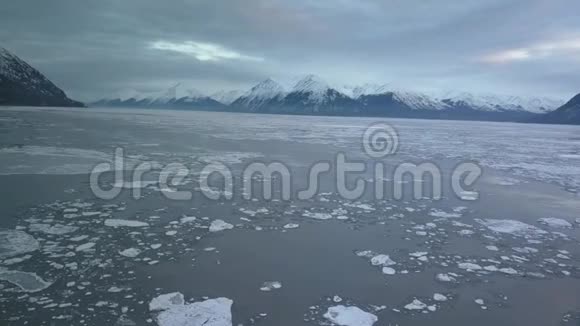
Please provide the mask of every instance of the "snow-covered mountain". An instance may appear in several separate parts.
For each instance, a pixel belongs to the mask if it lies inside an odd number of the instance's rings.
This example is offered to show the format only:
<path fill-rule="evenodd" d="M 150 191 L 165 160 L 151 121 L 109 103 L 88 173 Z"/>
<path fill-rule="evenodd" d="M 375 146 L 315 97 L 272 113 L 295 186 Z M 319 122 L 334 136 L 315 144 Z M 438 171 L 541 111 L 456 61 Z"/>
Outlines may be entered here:
<path fill-rule="evenodd" d="M 354 99 L 332 87 L 326 81 L 315 75 L 308 75 L 303 78 L 298 80 L 290 92 L 282 99 L 276 103 L 274 110 L 285 113 L 300 114 L 319 114 L 342 115 L 353 115 L 359 112 L 359 107 Z"/>
<path fill-rule="evenodd" d="M 243 92 L 239 90 L 223 90 L 212 94 L 210 97 L 215 100 L 225 105 L 229 105 L 235 101 L 237 99 L 243 94 Z"/>
<path fill-rule="evenodd" d="M 35 106 L 55 106 L 78 107 L 82 107 L 85 105 L 67 97 L 65 93 L 38 71 L 22 60 L 4 48 L 0 47 L 0 105 Z"/>
<path fill-rule="evenodd" d="M 95 106 L 134 107 L 147 108 L 164 108 L 187 109 L 202 109 L 213 110 L 225 108 L 225 105 L 207 96 L 195 89 L 185 87 L 179 83 L 164 90 L 153 92 L 145 93 L 132 90 L 124 90 L 109 98 L 101 99 L 91 104 Z"/>
<path fill-rule="evenodd" d="M 571 124 L 580 125 L 580 94 L 578 94 L 562 106 L 556 110 L 543 115 L 536 118 L 531 122 L 546 123 L 567 124 Z"/>
<path fill-rule="evenodd" d="M 236 91 L 226 91 L 218 92 L 209 97 L 195 90 L 184 88 L 178 84 L 165 91 L 147 94 L 142 94 L 131 91 L 122 93 L 108 100 L 98 102 L 97 105 L 120 106 L 190 108 L 231 111 L 298 114 L 318 114 L 360 116 L 383 116 L 417 118 L 517 121 L 527 121 L 538 115 L 552 111 L 562 105 L 563 101 L 546 98 L 528 98 L 513 96 L 486 94 L 478 94 L 456 91 L 448 91 L 436 93 L 425 93 L 407 89 L 390 84 L 368 84 L 344 86 L 332 86 L 317 75 L 308 75 L 298 79 L 288 92 L 277 82 L 269 78 L 259 83 L 241 95 Z"/>
<path fill-rule="evenodd" d="M 262 111 L 263 108 L 282 99 L 285 95 L 285 90 L 281 85 L 272 79 L 268 78 L 254 86 L 248 91 L 231 103 L 231 106 L 239 110 L 245 110 L 253 112 Z"/>
<path fill-rule="evenodd" d="M 439 99 L 444 103 L 452 107 L 467 107 L 482 111 L 494 112 L 503 111 L 517 111 L 538 114 L 549 112 L 554 110 L 561 106 L 565 102 L 544 97 L 533 97 L 527 98 L 507 95 L 487 94 L 475 94 L 466 92 L 448 91 L 439 95 Z"/>

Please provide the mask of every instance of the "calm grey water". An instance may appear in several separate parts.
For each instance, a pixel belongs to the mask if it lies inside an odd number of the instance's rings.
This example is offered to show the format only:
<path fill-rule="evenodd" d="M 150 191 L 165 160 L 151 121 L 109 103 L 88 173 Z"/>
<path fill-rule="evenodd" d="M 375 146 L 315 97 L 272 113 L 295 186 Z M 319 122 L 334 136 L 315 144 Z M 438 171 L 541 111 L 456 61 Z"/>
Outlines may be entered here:
<path fill-rule="evenodd" d="M 577 325 L 580 308 L 578 221 L 580 214 L 580 127 L 450 121 L 286 116 L 153 110 L 4 108 L 0 112 L 0 229 L 25 231 L 38 241 L 38 250 L 6 256 L 0 264 L 0 321 L 12 325 L 147 325 L 156 323 L 156 314 L 149 312 L 148 303 L 159 294 L 181 292 L 189 303 L 222 296 L 232 300 L 233 325 L 332 325 L 323 315 L 331 305 L 355 306 L 378 317 L 377 325 Z M 336 191 L 332 172 L 321 179 L 321 191 L 309 200 L 243 200 L 240 179 L 244 167 L 253 161 L 285 163 L 292 173 L 292 190 L 306 187 L 309 167 L 320 161 L 333 162 L 338 152 L 369 165 L 377 162 L 365 155 L 361 141 L 364 128 L 379 121 L 388 123 L 398 131 L 399 151 L 383 160 L 389 168 L 403 162 L 432 162 L 440 168 L 444 177 L 443 199 L 373 200 L 371 170 L 348 179 L 350 187 L 358 176 L 367 181 L 369 189 L 360 200 L 344 200 Z M 88 174 L 97 163 L 110 162 L 116 148 L 124 148 L 127 169 L 141 162 L 180 163 L 192 171 L 175 189 L 195 191 L 192 200 L 177 201 L 166 198 L 167 190 L 155 183 L 130 184 L 114 200 L 97 199 L 90 190 Z M 231 169 L 235 177 L 234 199 L 207 200 L 199 191 L 199 171 L 211 162 L 221 162 Z M 478 200 L 463 200 L 450 190 L 449 177 L 455 165 L 469 161 L 481 165 L 484 173 L 471 190 L 480 192 Z M 106 220 L 121 219 L 148 223 L 140 227 L 112 227 Z M 234 228 L 211 233 L 209 227 L 218 218 Z M 387 254 L 394 264 L 372 265 L 372 258 Z M 264 282 L 280 281 L 282 288 L 261 292 Z M 115 186 L 110 172 L 100 180 L 105 188 Z M 407 309 L 415 299 L 426 305 L 418 310 Z M 158 169 L 144 175 L 147 181 L 157 180 Z M 443 283 L 437 274 L 449 275 L 452 281 Z M 435 301 L 433 294 L 443 294 L 448 301 Z M 128 257 L 126 249 L 138 249 L 136 257 Z M 131 197 L 137 189 L 143 194 L 138 201 Z M 0 255 L 15 248 L 4 248 L 0 239 Z M 391 176 L 380 180 L 394 187 Z M 123 179 L 130 181 L 131 171 L 126 170 Z"/>

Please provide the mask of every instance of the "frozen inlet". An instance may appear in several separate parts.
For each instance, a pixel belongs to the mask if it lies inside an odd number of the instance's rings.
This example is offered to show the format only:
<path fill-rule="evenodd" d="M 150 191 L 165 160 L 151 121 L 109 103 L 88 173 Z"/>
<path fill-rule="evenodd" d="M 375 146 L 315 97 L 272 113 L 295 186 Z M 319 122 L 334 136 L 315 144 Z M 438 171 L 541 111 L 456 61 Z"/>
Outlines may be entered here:
<path fill-rule="evenodd" d="M 219 326 L 232 326 L 232 319 L 231 308 L 233 301 L 227 298 L 223 298 L 209 299 L 204 301 L 183 305 L 176 304 L 161 312 L 156 319 L 159 326 Z"/>
<path fill-rule="evenodd" d="M 323 316 L 328 320 L 334 324 L 342 326 L 371 326 L 377 322 L 378 318 L 374 315 L 370 313 L 366 312 L 355 306 L 347 306 L 339 305 L 337 306 L 329 307 L 327 311 Z"/>
<path fill-rule="evenodd" d="M 0 259 L 3 259 L 19 255 L 38 250 L 39 248 L 39 243 L 34 237 L 27 233 L 22 231 L 5 229 L 0 229 Z"/>

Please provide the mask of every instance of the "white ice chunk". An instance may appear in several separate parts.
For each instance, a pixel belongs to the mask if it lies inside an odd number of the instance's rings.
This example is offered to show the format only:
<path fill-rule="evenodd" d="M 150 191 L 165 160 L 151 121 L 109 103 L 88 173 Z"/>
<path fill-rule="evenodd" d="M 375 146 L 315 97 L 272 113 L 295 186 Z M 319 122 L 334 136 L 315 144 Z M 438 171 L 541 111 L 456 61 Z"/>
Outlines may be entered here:
<path fill-rule="evenodd" d="M 37 232 L 49 234 L 54 235 L 61 235 L 74 232 L 79 228 L 74 226 L 69 226 L 58 224 L 56 224 L 52 226 L 48 224 L 30 224 L 29 229 L 30 232 Z"/>
<path fill-rule="evenodd" d="M 91 242 L 87 243 L 80 245 L 75 248 L 75 251 L 84 251 L 88 250 L 92 248 L 96 245 L 94 242 Z"/>
<path fill-rule="evenodd" d="M 177 292 L 166 294 L 160 295 L 150 301 L 149 306 L 149 311 L 160 311 L 169 309 L 177 305 L 177 306 L 184 305 L 185 302 L 183 294 Z"/>
<path fill-rule="evenodd" d="M 116 227 L 145 227 L 149 226 L 149 224 L 145 222 L 137 221 L 133 220 L 113 219 L 109 219 L 105 220 L 105 226 Z"/>
<path fill-rule="evenodd" d="M 573 226 L 571 223 L 566 220 L 558 218 L 550 217 L 546 218 L 541 218 L 537 221 L 540 223 L 548 226 L 554 228 L 572 228 Z"/>
<path fill-rule="evenodd" d="M 282 288 L 282 283 L 277 281 L 267 281 L 269 282 L 264 282 L 260 288 L 261 291 L 270 292 L 268 291 L 276 290 Z"/>
<path fill-rule="evenodd" d="M 396 264 L 390 257 L 390 256 L 384 254 L 380 254 L 371 258 L 371 264 L 374 266 L 391 266 Z"/>
<path fill-rule="evenodd" d="M 517 236 L 524 236 L 537 237 L 542 235 L 547 234 L 547 232 L 534 226 L 516 220 L 498 219 L 477 219 L 476 221 L 494 232 L 510 234 Z"/>
<path fill-rule="evenodd" d="M 427 306 L 426 304 L 417 299 L 414 299 L 413 302 L 410 303 L 404 306 L 405 309 L 410 310 L 422 310 L 426 308 Z"/>
<path fill-rule="evenodd" d="M 173 305 L 168 309 L 160 313 L 156 318 L 159 326 L 232 326 L 232 319 L 231 308 L 233 301 L 227 298 L 216 298 L 185 305 Z"/>
<path fill-rule="evenodd" d="M 0 259 L 8 258 L 35 251 L 39 249 L 39 243 L 34 237 L 27 233 L 22 231 L 16 230 L 4 229 L 0 229 Z"/>
<path fill-rule="evenodd" d="M 442 302 L 446 301 L 449 299 L 444 295 L 439 293 L 435 293 L 433 296 L 433 298 L 435 301 Z"/>
<path fill-rule="evenodd" d="M 382 269 L 382 273 L 386 275 L 394 275 L 396 274 L 396 270 L 390 267 L 383 267 Z"/>
<path fill-rule="evenodd" d="M 9 282 L 19 287 L 22 291 L 27 292 L 38 292 L 43 290 L 49 287 L 52 283 L 44 281 L 41 277 L 34 273 L 23 272 L 19 271 L 14 271 L 0 268 L 0 280 Z"/>
<path fill-rule="evenodd" d="M 180 219 L 180 222 L 184 224 L 186 223 L 190 223 L 195 221 L 198 219 L 194 216 L 185 216 Z"/>
<path fill-rule="evenodd" d="M 234 227 L 233 225 L 224 221 L 220 219 L 213 220 L 210 226 L 209 229 L 210 232 L 217 232 L 229 229 L 233 229 Z"/>
<path fill-rule="evenodd" d="M 458 263 L 458 267 L 461 269 L 467 270 L 470 271 L 480 270 L 483 268 L 479 265 L 474 263 L 466 262 L 462 262 L 464 263 Z"/>
<path fill-rule="evenodd" d="M 330 214 L 326 213 L 322 213 L 316 212 L 317 213 L 306 211 L 308 212 L 304 212 L 302 216 L 320 220 L 326 220 L 331 219 L 334 217 Z"/>
<path fill-rule="evenodd" d="M 285 225 L 284 224 L 283 228 L 288 229 L 294 229 L 299 227 L 299 224 L 293 223 L 289 223 Z"/>
<path fill-rule="evenodd" d="M 337 306 L 329 307 L 327 311 L 323 316 L 328 320 L 334 324 L 342 326 L 371 326 L 378 321 L 378 317 L 370 313 L 366 312 L 355 306 L 347 306 L 339 305 Z"/>
<path fill-rule="evenodd" d="M 139 249 L 135 248 L 129 248 L 119 252 L 120 255 L 131 258 L 137 257 L 141 252 Z"/>

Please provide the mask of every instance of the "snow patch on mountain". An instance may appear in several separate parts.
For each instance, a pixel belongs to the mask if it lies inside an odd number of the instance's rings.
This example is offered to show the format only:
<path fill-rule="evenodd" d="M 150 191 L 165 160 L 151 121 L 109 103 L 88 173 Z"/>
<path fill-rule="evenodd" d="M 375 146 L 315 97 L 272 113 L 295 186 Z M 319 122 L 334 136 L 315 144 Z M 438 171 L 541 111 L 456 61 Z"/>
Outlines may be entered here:
<path fill-rule="evenodd" d="M 210 95 L 211 98 L 221 103 L 226 105 L 230 105 L 232 103 L 236 100 L 243 94 L 242 91 L 236 90 L 222 90 L 217 92 Z"/>

